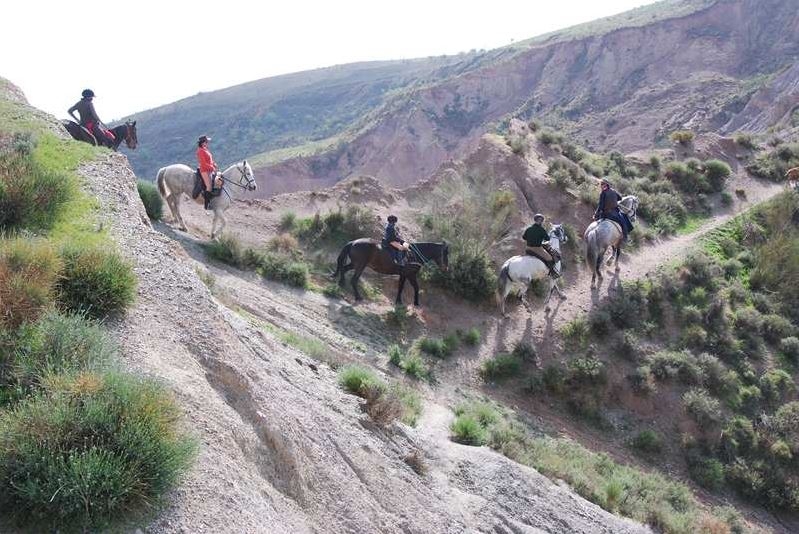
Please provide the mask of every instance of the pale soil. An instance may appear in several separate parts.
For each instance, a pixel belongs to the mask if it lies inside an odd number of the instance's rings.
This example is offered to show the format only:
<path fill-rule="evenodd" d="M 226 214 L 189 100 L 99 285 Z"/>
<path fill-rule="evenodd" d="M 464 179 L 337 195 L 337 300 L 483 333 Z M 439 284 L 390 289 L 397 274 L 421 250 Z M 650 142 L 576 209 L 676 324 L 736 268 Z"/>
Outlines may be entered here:
<path fill-rule="evenodd" d="M 125 362 L 131 369 L 156 377 L 173 390 L 186 411 L 186 426 L 201 442 L 200 456 L 184 482 L 170 497 L 169 506 L 146 530 L 156 532 L 642 532 L 646 528 L 613 516 L 535 473 L 485 448 L 470 448 L 450 442 L 446 431 L 452 413 L 431 403 L 419 431 L 396 425 L 390 432 L 377 429 L 359 409 L 359 400 L 339 390 L 333 371 L 283 344 L 266 331 L 257 329 L 210 294 L 194 270 L 201 267 L 187 255 L 196 252 L 192 240 L 175 241 L 153 230 L 145 218 L 125 156 L 114 154 L 80 168 L 88 189 L 100 199 L 102 219 L 134 265 L 140 281 L 137 303 L 124 319 L 109 325 L 120 342 Z M 347 321 L 337 328 L 334 321 L 349 305 L 209 266 L 226 303 L 242 302 L 251 313 L 290 329 L 320 337 L 341 352 L 353 356 Z M 429 472 L 419 477 L 402 459 L 414 450 L 420 450 Z"/>

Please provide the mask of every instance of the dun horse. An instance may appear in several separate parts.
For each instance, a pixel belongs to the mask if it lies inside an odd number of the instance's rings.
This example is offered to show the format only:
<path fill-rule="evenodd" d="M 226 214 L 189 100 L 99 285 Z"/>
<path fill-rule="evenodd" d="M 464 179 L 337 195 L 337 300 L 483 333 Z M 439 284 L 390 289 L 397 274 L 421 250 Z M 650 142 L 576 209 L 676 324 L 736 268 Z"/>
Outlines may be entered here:
<path fill-rule="evenodd" d="M 351 282 L 356 300 L 362 300 L 357 285 L 359 279 L 367 265 L 380 274 L 400 275 L 398 291 L 396 298 L 396 304 L 402 304 L 402 293 L 406 279 L 410 282 L 414 290 L 414 305 L 419 307 L 419 288 L 417 280 L 417 275 L 423 264 L 432 261 L 445 272 L 448 268 L 448 245 L 444 243 L 433 243 L 425 242 L 412 244 L 410 252 L 413 256 L 405 266 L 399 266 L 393 260 L 389 251 L 383 249 L 379 241 L 364 238 L 349 242 L 342 250 L 337 260 L 336 270 L 331 274 L 331 278 L 339 277 L 339 284 L 342 288 L 345 283 L 345 273 L 350 270 L 355 270 Z"/>
<path fill-rule="evenodd" d="M 188 231 L 179 210 L 182 194 L 187 194 L 190 199 L 194 189 L 196 177 L 195 170 L 183 164 L 175 164 L 159 169 L 156 181 L 159 193 L 166 202 L 172 214 L 174 221 L 178 222 L 181 231 Z M 213 210 L 214 214 L 211 230 L 211 239 L 214 239 L 221 234 L 226 224 L 224 213 L 233 203 L 226 185 L 232 185 L 245 190 L 252 191 L 256 190 L 256 185 L 250 164 L 246 160 L 230 166 L 221 173 L 221 178 L 223 182 L 223 189 L 220 195 L 212 198 L 209 204 L 209 209 Z M 201 194 L 196 200 L 202 205 L 204 201 Z"/>
<path fill-rule="evenodd" d="M 618 224 L 606 219 L 591 223 L 585 231 L 584 238 L 586 242 L 586 260 L 592 272 L 591 288 L 596 288 L 596 278 L 603 279 L 600 268 L 608 247 L 612 247 L 612 254 L 608 260 L 608 264 L 615 259 L 615 269 L 619 270 L 618 260 L 622 246 L 622 231 Z M 637 197 L 630 195 L 622 198 L 618 205 L 620 210 L 628 216 L 631 221 L 635 220 L 637 208 L 639 202 Z"/>
<path fill-rule="evenodd" d="M 497 301 L 501 314 L 505 317 L 505 300 L 512 290 L 516 289 L 519 297 L 523 299 L 528 287 L 533 280 L 542 280 L 549 277 L 550 286 L 545 303 L 547 313 L 549 309 L 549 301 L 555 290 L 561 299 L 566 298 L 555 279 L 549 276 L 549 269 L 540 258 L 529 255 L 518 255 L 510 258 L 503 264 L 498 280 L 498 287 L 496 293 Z M 568 240 L 562 225 L 558 224 L 553 226 L 549 234 L 549 242 L 552 248 L 559 252 L 561 243 L 566 243 Z M 559 260 L 555 266 L 556 270 L 561 271 L 561 263 Z"/>

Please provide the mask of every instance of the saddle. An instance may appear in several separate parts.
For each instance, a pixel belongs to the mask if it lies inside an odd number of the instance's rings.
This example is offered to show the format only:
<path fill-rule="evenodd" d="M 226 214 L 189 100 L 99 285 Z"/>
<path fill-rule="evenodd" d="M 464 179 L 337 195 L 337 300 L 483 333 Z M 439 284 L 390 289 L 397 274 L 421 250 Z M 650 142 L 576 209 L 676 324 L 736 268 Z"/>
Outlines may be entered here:
<path fill-rule="evenodd" d="M 195 172 L 195 183 L 194 188 L 192 194 L 192 199 L 196 199 L 202 192 L 206 190 L 205 185 L 198 167 Z M 218 196 L 222 193 L 221 180 L 217 179 L 217 174 L 215 171 L 211 176 L 211 180 L 216 183 L 217 187 L 211 191 L 211 196 Z"/>

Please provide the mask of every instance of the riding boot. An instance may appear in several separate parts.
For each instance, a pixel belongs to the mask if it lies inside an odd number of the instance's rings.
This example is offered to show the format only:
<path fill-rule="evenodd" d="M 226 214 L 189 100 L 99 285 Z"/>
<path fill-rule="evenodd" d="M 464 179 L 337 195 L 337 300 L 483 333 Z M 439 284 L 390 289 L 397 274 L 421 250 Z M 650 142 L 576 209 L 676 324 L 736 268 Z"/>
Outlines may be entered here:
<path fill-rule="evenodd" d="M 208 191 L 203 191 L 204 203 L 204 209 L 207 210 L 209 209 L 209 205 L 212 197 L 211 198 L 211 193 Z"/>

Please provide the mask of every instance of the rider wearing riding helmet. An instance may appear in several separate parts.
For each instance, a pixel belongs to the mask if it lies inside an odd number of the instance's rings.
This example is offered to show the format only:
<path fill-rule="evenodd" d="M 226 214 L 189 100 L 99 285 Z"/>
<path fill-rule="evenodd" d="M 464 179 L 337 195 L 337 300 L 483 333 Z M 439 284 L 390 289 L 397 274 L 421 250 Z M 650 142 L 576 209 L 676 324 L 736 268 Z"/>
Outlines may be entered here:
<path fill-rule="evenodd" d="M 600 180 L 601 192 L 597 208 L 593 218 L 596 221 L 603 219 L 608 219 L 617 223 L 621 228 L 623 236 L 623 241 L 627 242 L 628 234 L 628 229 L 629 222 L 623 220 L 622 215 L 619 210 L 619 202 L 622 198 L 620 194 L 612 188 L 612 184 L 604 178 Z"/>
<path fill-rule="evenodd" d="M 205 209 L 207 210 L 214 191 L 214 180 L 216 171 L 218 170 L 208 146 L 211 137 L 205 135 L 198 137 L 198 147 L 196 153 L 199 167 L 199 171 L 205 187 L 203 193 L 205 201 Z"/>
<path fill-rule="evenodd" d="M 387 219 L 388 224 L 386 225 L 384 237 L 382 243 L 383 247 L 388 249 L 395 263 L 399 265 L 404 265 L 406 253 L 409 248 L 409 244 L 404 241 L 399 234 L 395 226 L 398 220 L 398 218 L 394 215 L 389 215 Z"/>
<path fill-rule="evenodd" d="M 82 98 L 68 110 L 69 115 L 82 126 L 86 128 L 96 139 L 98 143 L 103 145 L 112 146 L 116 136 L 110 131 L 104 127 L 96 112 L 92 101 L 96 94 L 90 89 L 86 89 L 82 91 Z M 76 117 L 74 112 L 77 111 L 80 118 Z"/>
<path fill-rule="evenodd" d="M 555 268 L 556 263 L 560 258 L 556 251 L 549 246 L 549 234 L 543 226 L 545 218 L 543 214 L 538 213 L 533 216 L 534 223 L 526 229 L 522 237 L 526 243 L 526 253 L 542 260 L 549 270 L 549 275 L 553 278 L 558 278 L 560 275 Z"/>

